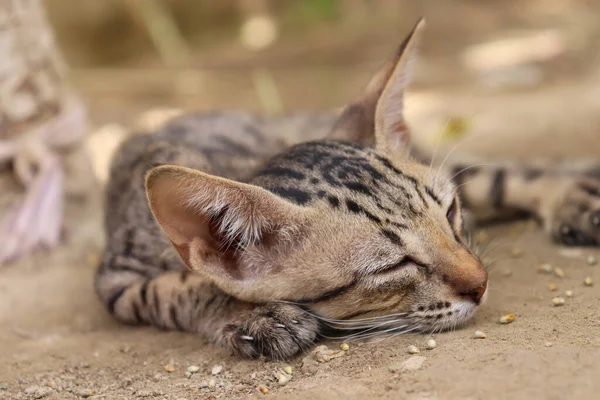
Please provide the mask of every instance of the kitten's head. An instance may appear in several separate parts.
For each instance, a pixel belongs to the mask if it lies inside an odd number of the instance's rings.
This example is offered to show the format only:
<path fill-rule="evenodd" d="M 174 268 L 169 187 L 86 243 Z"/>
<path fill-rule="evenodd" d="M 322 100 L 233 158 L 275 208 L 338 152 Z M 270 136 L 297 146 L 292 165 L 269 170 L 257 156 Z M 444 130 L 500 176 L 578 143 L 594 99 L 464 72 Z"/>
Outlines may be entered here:
<path fill-rule="evenodd" d="M 415 43 L 423 24 L 419 22 L 397 52 L 374 77 L 363 95 L 342 113 L 328 140 L 299 144 L 272 159 L 247 185 L 177 166 L 160 166 L 150 171 L 147 180 L 149 202 L 157 220 L 189 268 L 208 277 L 230 295 L 252 302 L 287 301 L 301 304 L 327 321 L 354 319 L 394 315 L 388 319 L 370 319 L 383 323 L 381 327 L 402 330 L 429 330 L 454 326 L 470 319 L 486 295 L 487 272 L 463 240 L 460 201 L 448 176 L 409 159 L 406 155 L 409 133 L 403 117 L 403 94 L 408 81 Z"/>

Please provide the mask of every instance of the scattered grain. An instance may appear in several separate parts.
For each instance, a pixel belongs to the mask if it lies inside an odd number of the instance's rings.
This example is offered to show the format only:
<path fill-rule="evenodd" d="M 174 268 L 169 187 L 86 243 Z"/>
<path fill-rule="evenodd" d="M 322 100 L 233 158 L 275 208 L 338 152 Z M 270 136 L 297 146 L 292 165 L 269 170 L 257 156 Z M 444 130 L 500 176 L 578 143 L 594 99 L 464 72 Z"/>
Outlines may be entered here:
<path fill-rule="evenodd" d="M 557 277 L 562 278 L 564 278 L 565 275 L 563 270 L 562 269 L 557 267 L 557 268 L 554 269 L 554 273 Z"/>
<path fill-rule="evenodd" d="M 517 248 L 512 248 L 510 253 L 513 258 L 517 258 L 521 256 L 523 253 L 523 251 L 521 249 Z"/>
<path fill-rule="evenodd" d="M 221 372 L 223 368 L 222 365 L 214 365 L 211 371 L 212 375 L 217 375 Z"/>
<path fill-rule="evenodd" d="M 293 373 L 293 368 L 291 366 L 288 366 L 284 367 L 284 372 L 289 375 L 292 375 Z"/>
<path fill-rule="evenodd" d="M 341 347 L 341 350 L 346 351 L 350 350 L 349 349 L 349 345 L 346 343 L 342 343 L 340 347 Z"/>
<path fill-rule="evenodd" d="M 562 297 L 555 297 L 551 299 L 554 306 L 561 306 L 565 304 L 565 299 Z"/>
<path fill-rule="evenodd" d="M 436 341 L 432 338 L 427 341 L 426 348 L 429 350 L 435 349 L 437 346 L 437 345 Z"/>
<path fill-rule="evenodd" d="M 476 331 L 475 330 L 474 336 L 475 338 L 480 339 L 484 339 L 488 336 L 482 331 L 478 331 L 480 330 Z"/>
<path fill-rule="evenodd" d="M 571 290 L 566 290 L 565 292 L 565 296 L 571 298 L 569 297 L 573 297 L 573 291 Z"/>
<path fill-rule="evenodd" d="M 558 288 L 556 284 L 554 283 L 552 283 L 548 285 L 548 289 L 552 292 L 556 291 Z"/>
<path fill-rule="evenodd" d="M 545 347 L 552 347 L 552 343 L 550 342 L 546 342 L 545 345 Z"/>
<path fill-rule="evenodd" d="M 420 353 L 420 351 L 417 347 L 413 345 L 409 345 L 407 348 L 407 352 L 410 354 L 416 354 Z"/>
<path fill-rule="evenodd" d="M 507 314 L 500 317 L 499 322 L 502 324 L 508 324 L 514 321 L 515 318 L 514 314 Z"/>
<path fill-rule="evenodd" d="M 553 268 L 551 264 L 550 264 L 544 263 L 546 264 L 541 264 L 537 266 L 537 271 L 543 273 L 549 274 L 553 272 Z"/>
<path fill-rule="evenodd" d="M 284 386 L 291 380 L 291 376 L 285 373 L 278 373 L 276 377 L 280 386 Z"/>
<path fill-rule="evenodd" d="M 589 286 L 589 287 L 593 286 L 593 281 L 591 277 L 586 277 L 584 280 L 584 284 L 585 286 Z"/>
<path fill-rule="evenodd" d="M 199 371 L 200 369 L 200 367 L 195 365 L 192 365 L 187 368 L 187 371 L 191 373 L 195 373 Z"/>
<path fill-rule="evenodd" d="M 587 257 L 587 260 L 586 260 L 589 265 L 596 265 L 597 263 L 597 262 L 596 258 L 592 255 L 591 255 Z"/>
<path fill-rule="evenodd" d="M 93 396 L 95 393 L 95 391 L 91 389 L 82 389 L 77 392 L 77 395 L 83 398 L 87 398 Z"/>
<path fill-rule="evenodd" d="M 171 373 L 175 371 L 175 367 L 171 364 L 168 364 L 164 366 L 164 370 L 167 372 Z"/>
<path fill-rule="evenodd" d="M 313 356 L 316 361 L 323 363 L 331 361 L 332 359 L 344 356 L 346 352 L 342 350 L 330 350 L 326 345 L 322 345 L 317 347 L 314 351 Z"/>
<path fill-rule="evenodd" d="M 258 390 L 262 393 L 266 395 L 269 391 L 267 387 L 262 385 L 259 385 L 258 388 Z"/>

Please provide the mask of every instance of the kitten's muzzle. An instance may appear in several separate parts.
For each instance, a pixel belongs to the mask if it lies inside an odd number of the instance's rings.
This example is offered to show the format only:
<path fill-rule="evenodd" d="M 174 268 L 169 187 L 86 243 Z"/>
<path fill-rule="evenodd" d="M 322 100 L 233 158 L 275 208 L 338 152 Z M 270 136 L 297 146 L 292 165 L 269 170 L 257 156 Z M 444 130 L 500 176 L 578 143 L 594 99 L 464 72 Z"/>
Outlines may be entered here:
<path fill-rule="evenodd" d="M 488 275 L 486 270 L 480 262 L 471 254 L 465 250 L 454 251 L 451 259 L 447 260 L 439 267 L 438 271 L 441 275 L 442 280 L 451 286 L 459 296 L 472 300 L 475 304 L 479 304 L 487 289 Z"/>

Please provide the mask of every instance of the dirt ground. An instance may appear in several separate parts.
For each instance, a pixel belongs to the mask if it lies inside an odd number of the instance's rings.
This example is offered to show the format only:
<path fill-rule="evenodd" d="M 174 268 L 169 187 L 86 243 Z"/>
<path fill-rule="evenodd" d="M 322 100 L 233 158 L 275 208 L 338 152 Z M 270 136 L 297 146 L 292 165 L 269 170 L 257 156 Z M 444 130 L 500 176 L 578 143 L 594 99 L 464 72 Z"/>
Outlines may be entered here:
<path fill-rule="evenodd" d="M 198 336 L 143 327 L 124 326 L 111 319 L 93 293 L 92 279 L 102 244 L 100 189 L 97 184 L 85 198 L 72 198 L 68 206 L 65 244 L 51 253 L 39 252 L 24 260 L 0 268 L 0 399 L 64 399 L 89 397 L 95 399 L 240 399 L 244 398 L 311 399 L 464 399 L 598 399 L 600 382 L 600 266 L 587 263 L 590 255 L 600 260 L 599 249 L 566 249 L 553 244 L 532 220 L 484 227 L 475 235 L 486 235 L 491 241 L 486 259 L 496 261 L 490 269 L 490 298 L 470 325 L 452 332 L 436 334 L 437 349 L 424 350 L 429 335 L 409 335 L 366 343 L 352 343 L 345 356 L 314 366 L 303 366 L 304 354 L 286 363 L 243 361 L 230 357 Z M 409 98 L 409 115 L 416 132 L 429 132 L 440 127 L 450 114 L 467 115 L 477 140 L 466 139 L 460 149 L 493 156 L 542 157 L 596 157 L 600 148 L 600 67 L 580 56 L 586 47 L 581 45 L 568 62 L 558 61 L 542 67 L 549 71 L 541 85 L 520 90 L 488 91 L 452 73 L 453 58 L 431 45 L 419 65 L 424 67 Z M 149 77 L 144 87 L 161 92 L 149 101 L 121 110 L 141 94 L 134 92 L 112 96 L 97 82 L 98 72 L 75 71 L 75 80 L 90 103 L 95 125 L 113 121 L 130 122 L 132 112 L 158 104 L 194 105 L 200 108 L 232 105 L 251 108 L 255 102 L 250 84 L 209 76 L 205 96 L 164 96 L 170 85 Z M 367 79 L 369 67 L 339 73 L 277 72 L 287 106 L 310 105 L 311 95 L 318 107 L 330 107 L 350 97 Z M 288 365 L 293 368 L 292 379 L 283 387 L 274 378 L 274 373 Z M 324 99 L 318 96 L 319 84 L 330 79 L 337 95 Z M 564 270 L 564 277 L 539 272 L 536 267 L 544 262 Z M 562 307 L 554 307 L 550 299 L 570 289 L 573 294 Z M 516 316 L 511 325 L 498 324 L 499 317 L 510 312 Z M 368 58 L 377 62 L 386 49 L 368 52 Z M 407 353 L 408 344 L 422 348 L 418 358 Z M 441 28 L 426 39 L 444 41 Z M 492 27 L 480 20 L 476 32 L 485 32 Z M 486 339 L 474 339 L 474 330 L 485 331 Z M 189 366 L 200 367 L 189 379 L 185 373 Z M 592 277 L 596 286 L 584 286 L 585 277 Z M 385 43 L 392 47 L 396 40 L 389 34 Z M 120 87 L 119 77 L 112 74 L 114 87 Z M 269 389 L 267 396 L 258 391 L 261 384 Z M 341 343 L 329 341 L 324 344 L 336 349 Z M 556 293 L 548 290 L 551 283 L 558 285 Z M 214 366 L 223 366 L 220 373 L 212 374 Z M 175 368 L 171 373 L 165 370 L 167 363 Z M 588 32 L 596 45 L 595 30 Z M 224 95 L 233 85 L 236 93 Z"/>

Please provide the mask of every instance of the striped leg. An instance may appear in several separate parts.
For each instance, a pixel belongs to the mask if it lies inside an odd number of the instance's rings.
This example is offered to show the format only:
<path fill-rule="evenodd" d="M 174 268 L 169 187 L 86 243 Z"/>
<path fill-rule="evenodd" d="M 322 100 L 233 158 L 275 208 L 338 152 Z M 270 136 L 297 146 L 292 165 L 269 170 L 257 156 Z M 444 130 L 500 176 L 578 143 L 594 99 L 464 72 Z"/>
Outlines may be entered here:
<path fill-rule="evenodd" d="M 467 168 L 464 164 L 456 164 L 450 167 L 465 207 L 473 212 L 478 219 L 505 217 L 521 212 L 525 212 L 535 216 L 541 220 L 545 228 L 555 240 L 567 245 L 600 245 L 600 180 L 596 175 L 598 168 L 598 163 L 576 167 L 560 167 L 544 168 L 520 166 L 487 166 Z"/>
<path fill-rule="evenodd" d="M 118 319 L 124 322 L 134 324 L 148 324 L 165 329 L 199 333 L 212 342 L 220 344 L 232 353 L 242 357 L 253 358 L 263 355 L 273 359 L 286 359 L 311 346 L 317 338 L 318 324 L 314 318 L 298 307 L 279 303 L 260 305 L 243 302 L 228 295 L 201 277 L 184 270 L 163 272 L 155 276 L 140 272 L 141 263 L 137 260 L 118 256 L 111 258 L 101 266 L 97 278 L 97 292 L 109 311 Z"/>

